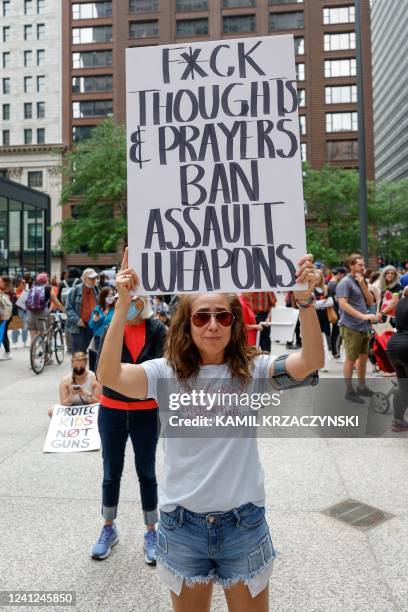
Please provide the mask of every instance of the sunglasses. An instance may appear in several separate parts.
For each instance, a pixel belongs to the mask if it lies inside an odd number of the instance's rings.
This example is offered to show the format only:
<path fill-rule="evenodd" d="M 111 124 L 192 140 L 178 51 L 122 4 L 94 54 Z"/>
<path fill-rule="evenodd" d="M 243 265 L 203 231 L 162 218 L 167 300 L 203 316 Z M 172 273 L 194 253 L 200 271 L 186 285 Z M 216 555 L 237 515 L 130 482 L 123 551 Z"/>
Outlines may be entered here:
<path fill-rule="evenodd" d="M 218 312 L 197 312 L 191 316 L 191 320 L 194 326 L 198 327 L 202 327 L 206 325 L 210 322 L 212 316 L 214 316 L 217 323 L 225 327 L 230 327 L 234 321 L 235 317 L 230 311 L 220 311 Z"/>

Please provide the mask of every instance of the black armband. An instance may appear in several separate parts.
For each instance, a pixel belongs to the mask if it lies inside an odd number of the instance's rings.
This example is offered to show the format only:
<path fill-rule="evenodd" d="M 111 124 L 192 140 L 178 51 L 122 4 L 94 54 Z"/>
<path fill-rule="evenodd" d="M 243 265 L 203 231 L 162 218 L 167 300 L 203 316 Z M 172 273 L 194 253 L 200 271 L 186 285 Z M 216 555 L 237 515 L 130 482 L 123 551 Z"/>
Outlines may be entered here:
<path fill-rule="evenodd" d="M 319 381 L 319 376 L 318 371 L 316 371 L 307 376 L 304 380 L 298 381 L 292 378 L 286 371 L 286 361 L 288 357 L 288 353 L 277 357 L 273 363 L 274 367 L 274 372 L 271 378 L 271 383 L 280 390 L 293 388 L 307 386 L 316 386 Z"/>

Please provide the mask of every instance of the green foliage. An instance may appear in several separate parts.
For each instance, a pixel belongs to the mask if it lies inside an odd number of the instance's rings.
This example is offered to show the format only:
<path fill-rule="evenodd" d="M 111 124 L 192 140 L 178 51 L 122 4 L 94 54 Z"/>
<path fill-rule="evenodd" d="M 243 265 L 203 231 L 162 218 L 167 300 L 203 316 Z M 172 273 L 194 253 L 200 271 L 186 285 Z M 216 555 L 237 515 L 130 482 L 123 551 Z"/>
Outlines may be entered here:
<path fill-rule="evenodd" d="M 92 257 L 100 253 L 115 252 L 120 241 L 126 238 L 126 140 L 124 127 L 115 125 L 112 120 L 107 120 L 94 129 L 90 138 L 81 142 L 65 157 L 63 171 L 64 181 L 61 199 L 62 205 L 68 202 L 74 205 L 74 215 L 63 220 L 60 246 L 66 252 L 77 252 L 86 250 Z"/>
<path fill-rule="evenodd" d="M 408 260 L 408 179 L 397 181 L 383 181 L 377 184 L 375 193 L 374 210 L 374 218 L 378 234 L 378 255 L 384 258 L 386 263 L 396 263 L 403 262 Z"/>

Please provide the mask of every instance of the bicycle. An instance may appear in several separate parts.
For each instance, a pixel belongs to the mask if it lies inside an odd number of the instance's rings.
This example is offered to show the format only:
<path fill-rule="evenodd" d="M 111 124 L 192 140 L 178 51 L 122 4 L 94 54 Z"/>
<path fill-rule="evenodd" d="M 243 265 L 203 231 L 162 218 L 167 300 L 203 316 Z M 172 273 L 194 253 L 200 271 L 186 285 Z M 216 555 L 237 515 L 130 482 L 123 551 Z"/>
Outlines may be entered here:
<path fill-rule="evenodd" d="M 63 331 L 62 325 L 63 313 L 56 312 L 49 315 L 49 319 L 44 319 L 44 323 L 50 320 L 49 328 L 46 331 L 38 334 L 32 343 L 30 349 L 30 360 L 32 369 L 38 376 L 43 371 L 45 366 L 51 359 L 54 352 L 56 360 L 59 365 L 63 362 L 65 353 Z"/>

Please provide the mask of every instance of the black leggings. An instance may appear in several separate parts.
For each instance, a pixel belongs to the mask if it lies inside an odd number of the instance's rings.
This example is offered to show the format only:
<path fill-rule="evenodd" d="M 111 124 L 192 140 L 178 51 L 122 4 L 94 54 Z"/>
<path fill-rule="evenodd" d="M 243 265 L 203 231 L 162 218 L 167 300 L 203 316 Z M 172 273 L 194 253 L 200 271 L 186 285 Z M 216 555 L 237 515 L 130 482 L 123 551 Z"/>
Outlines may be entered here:
<path fill-rule="evenodd" d="M 408 333 L 396 333 L 390 339 L 387 346 L 387 354 L 395 369 L 398 380 L 398 388 L 394 396 L 394 419 L 401 422 L 404 418 L 404 414 L 408 406 Z"/>
<path fill-rule="evenodd" d="M 6 322 L 4 330 L 4 334 L 3 338 L 2 343 L 4 346 L 6 353 L 9 353 L 10 351 L 10 346 L 8 336 L 8 330 L 9 324 L 11 319 L 10 319 L 6 321 Z"/>

